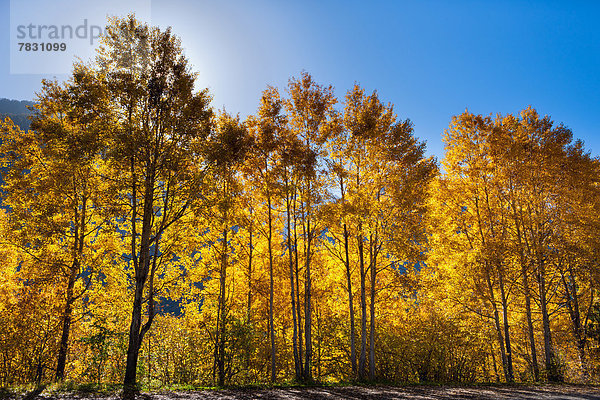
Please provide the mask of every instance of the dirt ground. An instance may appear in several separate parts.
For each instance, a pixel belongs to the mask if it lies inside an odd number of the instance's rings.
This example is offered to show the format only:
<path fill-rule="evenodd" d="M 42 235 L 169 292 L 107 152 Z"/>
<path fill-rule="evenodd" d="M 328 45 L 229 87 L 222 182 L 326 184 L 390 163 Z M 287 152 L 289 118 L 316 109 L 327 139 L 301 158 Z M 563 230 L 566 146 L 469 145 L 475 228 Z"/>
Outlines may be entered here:
<path fill-rule="evenodd" d="M 389 387 L 385 386 L 367 387 L 352 386 L 342 387 L 333 387 L 254 389 L 237 389 L 161 392 L 141 393 L 135 398 L 142 400 L 204 400 L 264 399 L 301 400 L 324 399 L 347 399 L 351 400 L 374 399 L 401 399 L 424 400 L 459 399 L 498 399 L 502 400 L 523 399 L 579 400 L 600 399 L 600 386 L 548 385 L 528 386 L 516 385 L 514 386 L 480 386 L 476 387 L 444 386 L 419 386 Z M 50 393 L 42 392 L 27 394 L 19 399 L 106 399 L 115 400 L 120 398 L 118 394 L 106 395 L 95 393 Z"/>

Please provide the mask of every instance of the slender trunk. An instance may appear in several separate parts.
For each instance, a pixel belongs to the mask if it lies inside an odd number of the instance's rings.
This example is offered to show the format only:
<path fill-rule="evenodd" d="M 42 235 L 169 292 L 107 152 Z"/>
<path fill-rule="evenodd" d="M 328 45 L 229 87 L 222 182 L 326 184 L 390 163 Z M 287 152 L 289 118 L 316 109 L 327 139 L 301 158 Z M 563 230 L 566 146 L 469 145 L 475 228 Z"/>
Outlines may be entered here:
<path fill-rule="evenodd" d="M 276 362 L 275 355 L 276 351 L 275 344 L 274 319 L 273 315 L 274 299 L 274 288 L 273 265 L 272 242 L 272 211 L 270 193 L 267 194 L 268 216 L 268 241 L 269 263 L 270 292 L 269 301 L 269 325 L 271 348 L 271 382 L 275 382 L 276 374 Z"/>
<path fill-rule="evenodd" d="M 296 230 L 297 223 L 296 216 L 296 202 L 294 198 L 294 261 L 296 269 L 296 311 L 298 314 L 298 365 L 303 380 L 304 378 L 304 362 L 302 359 L 304 352 L 304 344 L 302 326 L 302 308 L 300 300 L 300 261 L 298 255 L 298 233 Z"/>
<path fill-rule="evenodd" d="M 513 201 L 511 204 L 513 211 L 519 249 L 519 254 L 521 266 L 521 273 L 522 277 L 526 310 L 526 315 L 528 331 L 528 338 L 531 355 L 531 361 L 534 380 L 535 382 L 539 382 L 539 365 L 537 359 L 537 352 L 535 342 L 534 330 L 531 307 L 531 297 L 528 276 L 528 270 L 523 247 L 523 242 L 521 234 L 520 225 L 517 215 L 517 210 Z"/>
<path fill-rule="evenodd" d="M 569 275 L 571 283 L 573 303 L 573 325 L 576 331 L 575 335 L 577 339 L 577 346 L 579 354 L 580 366 L 584 381 L 589 381 L 589 372 L 587 368 L 587 362 L 585 350 L 587 339 L 585 324 L 582 320 L 579 303 L 578 288 L 572 268 L 572 266 L 569 266 Z"/>
<path fill-rule="evenodd" d="M 63 317 L 62 331 L 57 362 L 56 375 L 56 380 L 61 381 L 64 379 L 64 375 L 68 350 L 68 345 L 72 320 L 72 307 L 74 300 L 74 286 L 78 275 L 80 271 L 80 258 L 83 253 L 83 249 L 85 236 L 85 230 L 87 214 L 87 200 L 85 196 L 82 197 L 82 207 L 80 216 L 78 210 L 75 211 L 75 219 L 77 222 L 75 230 L 73 252 L 73 262 L 69 272 L 66 296 L 66 302 Z"/>
<path fill-rule="evenodd" d="M 321 316 L 318 304 L 315 304 L 315 309 L 316 323 L 317 333 L 316 338 L 317 346 L 316 357 L 316 361 L 317 381 L 320 382 L 322 375 L 322 337 L 323 339 L 322 330 L 322 323 Z"/>
<path fill-rule="evenodd" d="M 247 299 L 247 307 L 246 316 L 247 324 L 250 325 L 252 321 L 251 320 L 252 293 L 252 283 L 253 261 L 253 224 L 252 217 L 253 219 L 252 208 L 250 210 L 249 239 L 249 243 L 248 266 L 248 276 Z"/>
<path fill-rule="evenodd" d="M 537 276 L 539 289 L 539 296 L 542 319 L 544 340 L 545 362 L 546 373 L 548 381 L 553 382 L 561 381 L 561 378 L 558 369 L 557 361 L 555 357 L 552 341 L 551 334 L 548 309 L 547 307 L 548 303 L 547 298 L 544 266 L 540 256 L 538 256 L 538 272 Z"/>
<path fill-rule="evenodd" d="M 309 382 L 312 381 L 312 323 L 311 300 L 311 281 L 310 258 L 312 234 L 310 224 L 310 213 L 307 216 L 307 245 L 305 269 L 305 359 L 304 370 L 305 380 Z"/>
<path fill-rule="evenodd" d="M 503 313 L 504 336 L 506 349 L 507 375 L 507 381 L 511 383 L 514 382 L 514 375 L 512 358 L 512 354 L 510 338 L 510 334 L 508 316 L 508 304 L 507 297 L 505 291 L 503 275 L 501 271 L 499 271 L 499 281 L 501 296 L 501 300 Z"/>
<path fill-rule="evenodd" d="M 138 357 L 142 339 L 141 330 L 141 320 L 143 297 L 150 266 L 150 240 L 153 212 L 154 184 L 153 173 L 145 181 L 144 204 L 142 223 L 142 232 L 140 242 L 139 260 L 135 269 L 135 288 L 131 322 L 130 326 L 126 368 L 124 382 L 127 392 L 136 387 L 136 380 Z M 136 223 L 136 215 L 132 215 L 132 225 Z M 132 245 L 135 251 L 135 240 L 132 236 Z"/>
<path fill-rule="evenodd" d="M 495 356 L 495 352 L 493 348 L 492 342 L 490 339 L 490 353 L 492 358 L 494 373 L 496 378 L 496 382 L 500 382 L 500 376 L 498 372 L 497 364 Z"/>
<path fill-rule="evenodd" d="M 572 324 L 573 334 L 575 338 L 578 352 L 579 362 L 583 380 L 588 382 L 589 378 L 589 373 L 587 367 L 585 348 L 587 340 L 587 336 L 585 330 L 581 317 L 581 311 L 579 305 L 578 286 L 573 273 L 572 266 L 569 265 L 568 270 L 569 280 L 567 281 L 565 274 L 561 270 L 561 274 L 565 295 L 566 303 Z"/>
<path fill-rule="evenodd" d="M 290 288 L 291 301 L 293 325 L 293 341 L 292 341 L 294 361 L 295 371 L 295 379 L 300 382 L 302 375 L 302 369 L 299 362 L 298 343 L 298 324 L 296 312 L 296 307 L 294 275 L 294 265 L 292 244 L 291 231 L 290 199 L 288 194 L 286 194 L 287 231 L 287 242 L 289 262 Z"/>
<path fill-rule="evenodd" d="M 304 375 L 305 381 L 312 382 L 312 331 L 311 286 L 311 271 L 310 267 L 311 257 L 311 248 L 312 234 L 310 222 L 312 214 L 311 205 L 311 177 L 306 178 L 305 196 L 306 207 L 305 214 L 306 221 L 305 244 L 305 297 L 304 301 L 305 311 L 304 317 L 305 327 L 305 352 Z M 308 136 L 306 142 L 307 148 L 310 148 Z"/>
<path fill-rule="evenodd" d="M 590 375 L 588 369 L 587 362 L 587 358 L 585 350 L 586 345 L 587 341 L 585 336 L 577 339 L 577 345 L 579 360 L 580 367 L 582 375 L 582 379 L 584 383 L 590 382 Z"/>
<path fill-rule="evenodd" d="M 524 262 L 522 264 L 522 271 L 525 301 L 527 322 L 528 328 L 528 335 L 529 343 L 531 354 L 531 360 L 534 378 L 535 382 L 538 382 L 540 378 L 539 375 L 539 365 L 537 359 L 537 352 L 535 343 L 534 330 L 531 307 L 531 297 L 528 278 L 528 273 L 527 268 Z"/>
<path fill-rule="evenodd" d="M 506 382 L 512 382 L 513 380 L 511 368 L 509 365 L 509 355 L 506 354 L 505 341 L 502 331 L 502 326 L 500 322 L 499 313 L 495 297 L 494 288 L 492 284 L 490 275 L 491 273 L 490 269 L 491 267 L 490 263 L 486 261 L 484 266 L 485 270 L 485 276 L 490 296 L 489 300 L 493 308 L 494 320 L 498 340 L 501 352 L 503 366 L 503 370 Z M 483 246 L 486 246 L 486 235 L 483 230 L 484 223 L 483 223 L 480 211 L 479 198 L 475 196 L 475 207 L 478 223 L 477 225 Z M 489 226 L 492 237 L 495 237 L 493 220 L 491 218 L 492 213 L 490 209 L 489 200 L 489 195 L 486 187 L 484 185 L 485 200 L 490 218 Z"/>
<path fill-rule="evenodd" d="M 246 327 L 250 333 L 247 337 L 247 341 L 243 343 L 244 353 L 244 367 L 248 374 L 251 369 L 252 354 L 254 343 L 254 338 L 251 332 L 253 332 L 252 306 L 253 300 L 252 285 L 253 263 L 253 252 L 254 248 L 253 235 L 254 232 L 253 211 L 251 204 L 248 209 L 249 213 L 248 234 L 249 234 L 248 243 L 248 255 L 247 278 L 248 276 L 247 285 L 246 308 Z"/>
<path fill-rule="evenodd" d="M 371 271 L 370 294 L 370 322 L 369 345 L 369 379 L 374 382 L 375 376 L 375 308 L 376 286 L 376 281 L 377 269 L 376 262 L 377 254 L 374 241 L 371 239 L 370 248 L 370 267 Z"/>
<path fill-rule="evenodd" d="M 71 265 L 66 294 L 66 302 L 63 316 L 62 331 L 56 370 L 56 380 L 61 382 L 64 378 L 64 375 L 66 362 L 66 358 L 68 350 L 68 345 L 70 329 L 72 317 L 72 309 L 74 286 L 79 270 L 79 263 L 77 257 Z"/>
<path fill-rule="evenodd" d="M 361 345 L 358 369 L 358 376 L 359 380 L 365 380 L 366 376 L 365 370 L 366 364 L 366 341 L 367 335 L 366 320 L 367 316 L 366 303 L 366 274 L 364 262 L 364 246 L 363 239 L 362 228 L 359 224 L 358 249 L 359 247 L 359 261 L 361 285 Z"/>
<path fill-rule="evenodd" d="M 487 283 L 490 294 L 490 302 L 493 308 L 494 321 L 497 335 L 497 338 L 501 354 L 502 363 L 505 379 L 509 383 L 510 379 L 508 371 L 507 359 L 504 345 L 504 341 L 499 315 L 499 313 L 496 302 L 493 288 L 490 277 L 488 272 L 486 276 Z"/>
<path fill-rule="evenodd" d="M 247 275 L 248 273 L 247 294 L 246 317 L 246 325 L 251 332 L 252 318 L 252 283 L 253 261 L 253 233 L 252 208 L 250 208 L 249 238 L 248 266 Z M 246 371 L 250 371 L 250 366 L 252 346 L 252 342 L 249 337 L 249 342 L 245 346 L 246 351 L 245 360 L 245 365 Z"/>
<path fill-rule="evenodd" d="M 301 379 L 304 379 L 303 358 L 303 341 L 302 318 L 302 308 L 300 298 L 300 288 L 299 284 L 300 280 L 299 259 L 298 246 L 297 219 L 297 213 L 296 202 L 297 192 L 294 188 L 293 206 L 294 226 L 294 252 L 296 293 L 296 305 L 298 329 L 298 363 Z"/>
<path fill-rule="evenodd" d="M 136 287 L 134 297 L 134 301 L 132 313 L 132 318 L 130 326 L 126 369 L 125 373 L 124 386 L 134 389 L 136 385 L 136 376 L 139 351 L 141 343 L 139 334 L 141 325 L 142 300 L 145 280 L 146 276 L 139 276 L 136 280 Z M 142 256 L 140 258 L 140 262 L 144 261 Z"/>
<path fill-rule="evenodd" d="M 220 279 L 218 321 L 216 355 L 217 353 L 218 385 L 223 387 L 225 383 L 225 342 L 227 317 L 226 312 L 226 281 L 227 273 L 228 251 L 228 245 L 227 241 L 228 235 L 228 229 L 226 226 L 223 231 L 223 241 L 221 259 L 221 264 Z"/>
<path fill-rule="evenodd" d="M 346 224 L 344 223 L 343 227 L 344 229 L 344 238 L 345 258 L 346 276 L 347 280 L 348 296 L 348 300 L 350 320 L 350 355 L 353 375 L 354 377 L 357 371 L 357 366 L 355 344 L 355 326 L 354 313 L 353 300 L 352 283 L 350 266 L 349 251 L 349 237 Z"/>
<path fill-rule="evenodd" d="M 135 273 L 136 285 L 132 315 L 132 320 L 130 326 L 128 349 L 127 353 L 126 370 L 124 381 L 124 389 L 125 387 L 124 397 L 130 397 L 134 398 L 133 390 L 136 384 L 137 355 L 132 354 L 135 350 L 139 329 L 141 325 L 141 311 L 141 302 L 138 306 L 138 294 L 138 286 L 137 281 L 141 275 L 139 259 L 137 253 L 137 219 L 138 215 L 137 206 L 137 182 L 135 168 L 135 156 L 130 156 L 130 164 L 132 199 L 131 204 L 132 208 L 131 217 L 131 227 L 132 231 L 131 238 L 131 255 Z M 132 117 L 132 109 L 131 104 L 128 110 L 128 126 L 131 127 Z M 133 134 L 130 128 L 129 135 Z"/>

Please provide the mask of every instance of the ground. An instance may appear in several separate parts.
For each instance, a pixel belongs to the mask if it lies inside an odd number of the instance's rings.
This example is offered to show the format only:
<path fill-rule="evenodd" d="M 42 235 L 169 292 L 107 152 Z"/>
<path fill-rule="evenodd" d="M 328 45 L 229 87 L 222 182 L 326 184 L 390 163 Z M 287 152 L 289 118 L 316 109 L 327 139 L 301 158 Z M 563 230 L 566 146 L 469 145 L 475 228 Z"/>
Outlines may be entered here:
<path fill-rule="evenodd" d="M 356 400 L 369 399 L 400 399 L 423 400 L 460 399 L 496 399 L 505 400 L 520 399 L 581 400 L 600 399 L 600 386 L 552 385 L 478 386 L 403 386 L 399 387 L 383 386 L 351 386 L 329 387 L 299 387 L 264 389 L 252 389 L 246 388 L 236 389 L 181 391 L 141 392 L 135 399 L 152 400 L 195 400 L 276 399 L 287 400 L 340 399 Z M 37 399 L 98 399 L 115 400 L 121 398 L 118 393 L 109 394 L 82 392 L 62 392 L 50 393 L 46 391 L 37 391 L 14 397 L 22 400 Z"/>

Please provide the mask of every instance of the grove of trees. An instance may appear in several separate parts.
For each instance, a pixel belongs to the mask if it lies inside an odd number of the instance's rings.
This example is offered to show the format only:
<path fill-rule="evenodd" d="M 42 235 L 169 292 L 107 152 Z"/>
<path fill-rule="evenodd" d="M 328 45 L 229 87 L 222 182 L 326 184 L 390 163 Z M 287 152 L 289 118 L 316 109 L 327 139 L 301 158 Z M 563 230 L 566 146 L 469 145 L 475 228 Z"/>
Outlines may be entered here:
<path fill-rule="evenodd" d="M 399 118 L 391 105 L 356 84 L 340 99 L 331 86 L 319 84 L 306 72 L 290 79 L 286 88 L 266 87 L 256 113 L 247 118 L 210 108 L 210 92 L 195 87 L 195 79 L 178 38 L 170 31 L 148 26 L 130 17 L 112 19 L 95 60 L 78 63 L 66 83 L 44 81 L 27 132 L 6 119 L 0 123 L 2 177 L 0 225 L 0 386 L 59 380 L 156 386 L 175 384 L 218 385 L 295 382 L 487 382 L 542 381 L 597 382 L 600 378 L 600 208 L 599 162 L 569 130 L 529 107 L 515 115 L 482 116 L 466 112 L 454 117 L 444 136 L 446 148 L 442 163 L 425 155 L 425 143 L 415 138 L 411 121 Z"/>

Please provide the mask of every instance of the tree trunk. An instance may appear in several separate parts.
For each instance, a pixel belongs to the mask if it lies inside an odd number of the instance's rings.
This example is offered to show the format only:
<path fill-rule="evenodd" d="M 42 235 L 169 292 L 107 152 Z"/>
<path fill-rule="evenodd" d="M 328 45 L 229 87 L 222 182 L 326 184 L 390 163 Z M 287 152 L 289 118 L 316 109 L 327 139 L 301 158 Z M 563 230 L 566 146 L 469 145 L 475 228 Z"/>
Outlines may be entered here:
<path fill-rule="evenodd" d="M 253 240 L 253 223 L 252 219 L 253 217 L 252 213 L 252 209 L 250 209 L 250 219 L 251 219 L 249 227 L 249 244 L 248 267 L 248 276 L 247 299 L 247 314 L 246 316 L 247 324 L 250 325 L 252 321 L 251 320 L 252 293 L 252 283 L 253 261 L 253 247 L 254 249 Z"/>
<path fill-rule="evenodd" d="M 304 366 L 305 374 L 305 381 L 312 382 L 312 339 L 311 330 L 312 326 L 311 309 L 311 281 L 310 260 L 311 244 L 312 234 L 310 226 L 310 215 L 308 215 L 307 222 L 307 245 L 305 271 L 305 362 Z"/>
<path fill-rule="evenodd" d="M 569 313 L 572 325 L 573 332 L 576 342 L 578 353 L 580 368 L 582 375 L 582 379 L 587 382 L 589 379 L 589 372 L 587 368 L 587 363 L 585 351 L 585 348 L 587 340 L 586 330 L 581 318 L 581 312 L 579 304 L 578 290 L 578 286 L 573 273 L 572 267 L 570 264 L 568 268 L 569 281 L 567 281 L 565 274 L 561 270 L 561 276 L 565 293 L 566 303 Z"/>
<path fill-rule="evenodd" d="M 366 303 L 366 274 L 364 262 L 364 247 L 362 229 L 359 225 L 358 248 L 359 246 L 359 261 L 361 285 L 361 345 L 358 369 L 358 377 L 360 381 L 365 380 L 366 376 L 365 368 L 366 366 L 366 341 L 367 335 L 366 320 L 367 316 Z"/>
<path fill-rule="evenodd" d="M 521 266 L 521 271 L 523 283 L 528 331 L 528 337 L 531 354 L 531 361 L 534 380 L 535 382 L 539 382 L 539 367 L 537 359 L 537 352 L 535 344 L 534 330 L 531 307 L 531 297 L 528 276 L 528 270 L 524 252 L 519 221 L 517 217 L 517 210 L 513 201 L 511 204 L 513 211 L 519 249 L 519 254 Z"/>
<path fill-rule="evenodd" d="M 140 276 L 136 278 L 136 287 L 134 297 L 134 301 L 132 313 L 132 318 L 130 326 L 126 368 L 125 374 L 124 385 L 127 389 L 136 389 L 136 379 L 138 356 L 141 343 L 140 338 L 142 303 L 144 285 L 146 277 L 140 274 Z M 141 256 L 139 262 L 143 261 Z"/>
<path fill-rule="evenodd" d="M 501 296 L 501 300 L 503 313 L 504 336 L 506 348 L 507 376 L 507 382 L 514 383 L 514 375 L 512 357 L 512 351 L 510 339 L 510 334 L 508 318 L 508 304 L 507 297 L 505 293 L 504 281 L 503 276 L 501 271 L 499 271 L 499 281 Z"/>
<path fill-rule="evenodd" d="M 353 376 L 355 376 L 357 371 L 357 366 L 355 344 L 355 326 L 354 313 L 353 300 L 352 283 L 350 266 L 349 251 L 349 236 L 345 222 L 343 226 L 344 230 L 345 263 L 348 293 L 348 300 L 350 320 L 350 354 L 352 370 Z"/>
<path fill-rule="evenodd" d="M 288 194 L 286 194 L 287 229 L 287 241 L 289 261 L 290 285 L 290 289 L 293 325 L 293 336 L 292 340 L 295 374 L 296 381 L 300 381 L 302 376 L 302 369 L 299 362 L 298 343 L 298 324 L 296 312 L 295 286 L 294 277 L 294 264 L 292 244 L 291 231 L 290 199 Z"/>
<path fill-rule="evenodd" d="M 496 302 L 493 288 L 490 277 L 488 272 L 486 276 L 488 287 L 490 294 L 490 302 L 493 308 L 494 321 L 497 335 L 497 338 L 501 354 L 502 363 L 505 379 L 508 383 L 510 381 L 508 370 L 507 359 L 504 345 L 504 340 L 500 321 L 498 308 Z"/>
<path fill-rule="evenodd" d="M 375 248 L 375 244 L 371 239 L 370 250 L 370 267 L 371 271 L 370 294 L 370 322 L 369 345 L 369 379 L 374 382 L 375 376 L 375 308 L 376 286 L 376 277 L 377 273 L 376 262 L 377 254 Z"/>
<path fill-rule="evenodd" d="M 294 252 L 296 293 L 296 305 L 298 329 L 298 364 L 302 381 L 304 378 L 303 357 L 303 341 L 302 318 L 302 308 L 300 298 L 300 269 L 299 264 L 298 243 L 297 224 L 296 193 L 294 193 L 293 209 L 294 221 Z"/>
<path fill-rule="evenodd" d="M 270 355 L 271 353 L 271 382 L 274 383 L 276 378 L 276 361 L 275 357 L 276 351 L 275 344 L 274 321 L 273 311 L 274 303 L 274 287 L 273 266 L 272 243 L 272 211 L 270 193 L 267 194 L 268 216 L 268 241 L 269 263 L 270 290 L 269 303 L 269 325 L 271 348 Z"/>
<path fill-rule="evenodd" d="M 322 322 L 321 315 L 318 304 L 315 304 L 314 309 L 314 314 L 316 318 L 316 326 L 317 330 L 316 339 L 317 348 L 316 353 L 316 364 L 317 382 L 321 382 L 322 372 L 322 341 L 323 337 L 322 328 Z"/>
<path fill-rule="evenodd" d="M 558 369 L 557 361 L 555 357 L 552 341 L 549 319 L 549 315 L 547 307 L 548 303 L 547 298 L 545 276 L 545 270 L 541 256 L 538 255 L 538 272 L 537 276 L 539 289 L 539 296 L 542 319 L 544 340 L 545 360 L 545 367 L 548 381 L 553 382 L 562 381 Z"/>
<path fill-rule="evenodd" d="M 152 222 L 154 215 L 153 203 L 154 199 L 154 170 L 152 166 L 148 169 L 144 185 L 142 224 L 142 229 L 140 243 L 139 260 L 136 256 L 137 252 L 136 241 L 137 205 L 134 160 L 132 157 L 131 162 L 131 169 L 133 180 L 132 205 L 133 206 L 131 219 L 132 227 L 131 248 L 134 265 L 135 275 L 135 288 L 131 322 L 130 326 L 125 375 L 124 382 L 125 392 L 127 396 L 131 396 L 136 388 L 137 383 L 136 379 L 138 358 L 139 352 L 143 337 L 141 320 L 143 297 L 150 266 L 150 242 Z"/>
<path fill-rule="evenodd" d="M 529 287 L 528 276 L 528 272 L 526 267 L 523 262 L 522 267 L 522 271 L 526 312 L 527 321 L 528 329 L 528 335 L 529 343 L 531 354 L 531 360 L 534 378 L 535 383 L 539 381 L 539 365 L 537 359 L 537 352 L 535 344 L 534 330 L 531 307 L 531 297 Z"/>
<path fill-rule="evenodd" d="M 85 230 L 87 214 L 87 200 L 84 194 L 82 198 L 82 204 L 81 215 L 78 214 L 78 210 L 75 211 L 75 218 L 76 222 L 73 251 L 73 261 L 69 274 L 66 295 L 66 302 L 63 317 L 62 332 L 57 361 L 56 376 L 56 380 L 60 381 L 64 380 L 64 376 L 70 331 L 72 320 L 72 307 L 74 300 L 74 286 L 78 275 L 80 271 L 80 258 L 83 253 L 83 249 L 85 236 Z"/>
<path fill-rule="evenodd" d="M 219 300 L 217 330 L 217 336 L 216 357 L 218 373 L 218 386 L 224 386 L 225 382 L 225 347 L 226 325 L 227 320 L 226 311 L 226 279 L 227 275 L 228 249 L 227 239 L 228 235 L 228 229 L 226 226 L 223 231 L 223 244 L 221 258 L 220 284 L 219 295 Z"/>
<path fill-rule="evenodd" d="M 63 316 L 62 331 L 56 370 L 56 380 L 61 382 L 64 378 L 64 375 L 66 362 L 66 358 L 68 350 L 68 345 L 70 329 L 72 317 L 72 304 L 74 300 L 73 296 L 74 286 L 79 270 L 79 263 L 77 257 L 71 265 L 66 294 L 66 302 Z"/>
<path fill-rule="evenodd" d="M 248 264 L 247 275 L 248 273 L 247 293 L 246 316 L 246 324 L 249 330 L 251 329 L 252 319 L 252 284 L 253 262 L 253 216 L 252 207 L 250 207 L 250 221 L 248 229 L 249 231 L 249 239 Z M 245 350 L 245 364 L 246 372 L 250 370 L 251 355 L 252 349 L 252 342 L 249 337 L 249 342 L 244 346 Z"/>
<path fill-rule="evenodd" d="M 500 382 L 500 376 L 498 372 L 497 364 L 495 356 L 495 352 L 493 348 L 492 342 L 490 339 L 490 353 L 492 358 L 494 373 L 496 378 L 496 382 Z"/>
<path fill-rule="evenodd" d="M 149 197 L 145 196 L 144 213 L 142 224 L 142 234 L 140 246 L 140 254 L 137 268 L 136 269 L 134 300 L 130 327 L 126 369 L 125 373 L 124 386 L 130 390 L 135 388 L 137 383 L 136 380 L 138 356 L 142 340 L 141 329 L 142 325 L 141 320 L 143 297 L 149 270 L 150 233 L 152 209 L 152 201 Z M 147 193 L 152 193 L 149 189 L 147 184 Z"/>

